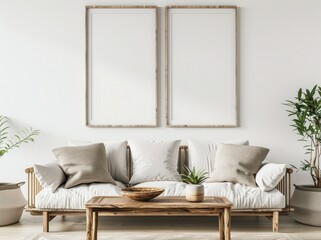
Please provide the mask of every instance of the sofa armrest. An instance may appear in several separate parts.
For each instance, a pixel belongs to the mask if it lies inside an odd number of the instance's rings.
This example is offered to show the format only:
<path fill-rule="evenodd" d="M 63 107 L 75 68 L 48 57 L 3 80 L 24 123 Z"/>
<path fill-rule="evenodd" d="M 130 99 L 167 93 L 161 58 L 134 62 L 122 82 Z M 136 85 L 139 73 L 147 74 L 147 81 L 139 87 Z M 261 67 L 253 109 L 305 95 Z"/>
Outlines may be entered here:
<path fill-rule="evenodd" d="M 27 173 L 28 181 L 27 179 L 28 187 L 28 202 L 27 207 L 30 208 L 35 208 L 35 198 L 38 193 L 42 190 L 42 188 L 38 180 L 35 175 L 33 166 L 29 168 L 25 169 L 25 173 Z"/>
<path fill-rule="evenodd" d="M 27 173 L 33 173 L 34 172 L 34 168 L 32 167 L 28 168 L 25 169 L 25 173 L 29 174 Z"/>
<path fill-rule="evenodd" d="M 291 206 L 291 200 L 290 202 L 291 196 L 291 174 L 293 173 L 293 169 L 289 168 L 286 169 L 286 173 L 285 175 L 281 180 L 276 187 L 285 197 L 285 208 L 289 210 L 290 212 Z"/>

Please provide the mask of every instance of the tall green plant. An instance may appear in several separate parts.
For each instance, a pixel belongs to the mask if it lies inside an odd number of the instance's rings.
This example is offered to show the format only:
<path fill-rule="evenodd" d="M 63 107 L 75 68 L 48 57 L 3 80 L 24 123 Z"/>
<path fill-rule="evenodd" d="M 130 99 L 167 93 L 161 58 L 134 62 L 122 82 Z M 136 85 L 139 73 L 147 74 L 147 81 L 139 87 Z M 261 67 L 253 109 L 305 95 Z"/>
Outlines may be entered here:
<path fill-rule="evenodd" d="M 10 128 L 9 129 L 7 118 L 4 116 L 0 115 L 0 158 L 5 154 L 11 150 L 15 148 L 19 148 L 23 143 L 34 142 L 34 137 L 40 133 L 40 131 L 38 130 L 33 130 L 32 128 L 21 130 L 14 134 L 14 135 L 10 136 L 8 131 Z"/>
<path fill-rule="evenodd" d="M 321 86 L 315 85 L 311 90 L 307 89 L 304 92 L 301 87 L 293 101 L 287 100 L 284 104 L 288 107 L 287 111 L 292 119 L 292 123 L 291 125 L 300 137 L 299 141 L 304 141 L 309 143 L 304 146 L 305 150 L 305 153 L 310 156 L 308 160 L 301 161 L 300 169 L 304 171 L 308 171 L 312 177 L 315 187 L 321 188 L 321 171 L 320 167 L 321 153 Z"/>

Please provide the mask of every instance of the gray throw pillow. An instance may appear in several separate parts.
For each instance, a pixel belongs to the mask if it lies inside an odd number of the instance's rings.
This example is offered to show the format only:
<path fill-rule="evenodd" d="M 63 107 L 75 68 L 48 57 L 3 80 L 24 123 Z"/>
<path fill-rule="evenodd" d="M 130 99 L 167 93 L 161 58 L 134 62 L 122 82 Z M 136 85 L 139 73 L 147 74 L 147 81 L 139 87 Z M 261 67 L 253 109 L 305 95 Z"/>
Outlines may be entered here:
<path fill-rule="evenodd" d="M 116 184 L 110 174 L 108 170 L 108 164 L 106 154 L 105 147 L 103 143 L 98 143 L 100 144 L 95 144 L 83 146 L 74 146 L 64 147 L 53 149 L 53 153 L 54 153 L 57 159 L 60 166 L 63 170 L 67 177 L 65 188 L 70 188 L 80 184 L 98 182 Z"/>
<path fill-rule="evenodd" d="M 63 184 L 66 180 L 65 174 L 57 162 L 52 162 L 42 165 L 35 164 L 34 167 L 34 172 L 41 186 L 44 188 L 50 189 L 54 193 L 62 183 Z"/>
<path fill-rule="evenodd" d="M 105 141 L 104 143 L 106 151 L 106 153 L 108 164 L 108 169 L 110 173 L 114 180 L 127 184 L 129 183 L 128 169 L 127 152 L 127 141 Z M 88 141 L 82 141 L 70 140 L 69 142 L 69 146 L 81 146 L 93 144 L 92 142 Z"/>
<path fill-rule="evenodd" d="M 269 149 L 261 147 L 253 146 L 236 145 L 228 144 L 219 144 L 216 154 L 214 170 L 211 174 L 207 182 L 228 182 L 239 183 L 247 185 L 252 187 L 256 187 L 254 175 L 257 173 L 262 163 L 266 157 L 269 151 Z"/>

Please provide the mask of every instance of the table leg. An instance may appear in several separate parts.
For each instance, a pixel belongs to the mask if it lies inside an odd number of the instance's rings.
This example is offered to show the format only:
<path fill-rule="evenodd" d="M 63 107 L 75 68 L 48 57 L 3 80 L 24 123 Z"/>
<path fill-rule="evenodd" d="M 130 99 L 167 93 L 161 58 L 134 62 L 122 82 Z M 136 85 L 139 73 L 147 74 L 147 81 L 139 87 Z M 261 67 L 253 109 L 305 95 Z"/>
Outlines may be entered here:
<path fill-rule="evenodd" d="M 231 238 L 230 227 L 231 229 L 231 208 L 224 208 L 224 230 L 225 240 L 230 240 Z"/>
<path fill-rule="evenodd" d="M 86 211 L 86 219 L 87 223 L 86 232 L 86 239 L 88 240 L 92 240 L 92 229 L 93 213 L 93 209 L 91 208 L 87 208 Z"/>
<path fill-rule="evenodd" d="M 223 212 L 220 212 L 218 216 L 219 228 L 219 232 L 220 240 L 224 240 L 225 239 L 224 234 L 224 216 Z"/>
<path fill-rule="evenodd" d="M 97 232 L 98 228 L 97 230 L 98 222 L 98 212 L 93 212 L 93 229 L 92 233 L 93 237 L 93 240 L 97 240 Z"/>

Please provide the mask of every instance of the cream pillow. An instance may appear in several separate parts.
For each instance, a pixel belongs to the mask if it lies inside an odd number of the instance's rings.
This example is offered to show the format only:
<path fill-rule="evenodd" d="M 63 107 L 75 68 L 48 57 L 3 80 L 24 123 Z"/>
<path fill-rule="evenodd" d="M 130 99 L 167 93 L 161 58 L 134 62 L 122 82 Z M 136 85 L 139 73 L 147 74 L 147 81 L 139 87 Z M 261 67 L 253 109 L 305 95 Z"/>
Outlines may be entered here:
<path fill-rule="evenodd" d="M 204 170 L 209 174 L 213 171 L 216 151 L 216 144 L 210 141 L 188 140 L 188 166 L 191 168 L 195 167 L 195 169 L 200 170 Z"/>
<path fill-rule="evenodd" d="M 122 182 L 126 184 L 130 183 L 129 182 L 127 162 L 127 141 L 105 141 L 104 144 L 105 144 L 106 154 L 108 162 L 108 168 L 109 172 L 113 178 L 114 180 Z M 91 142 L 89 141 L 82 141 L 70 140 L 69 143 L 70 146 L 82 146 L 91 144 Z"/>
<path fill-rule="evenodd" d="M 267 155 L 270 150 L 262 147 L 250 146 L 237 145 L 227 144 L 220 144 L 217 149 L 214 171 L 211 173 L 210 177 L 206 182 L 226 182 L 239 183 L 247 185 L 252 187 L 256 187 L 254 175 L 256 174 Z"/>
<path fill-rule="evenodd" d="M 35 164 L 34 167 L 35 176 L 36 176 L 41 186 L 44 188 L 50 189 L 54 193 L 58 187 L 66 181 L 66 179 L 65 175 L 63 171 L 60 167 L 58 163 L 54 162 L 53 162 L 42 165 Z"/>
<path fill-rule="evenodd" d="M 188 140 L 188 166 L 192 168 L 195 167 L 195 169 L 200 169 L 204 170 L 210 174 L 211 174 L 214 169 L 215 158 L 217 147 L 218 144 L 213 143 L 215 142 L 210 141 Z M 223 143 L 230 144 L 245 145 L 249 145 L 249 141 L 247 140 L 241 140 L 237 141 L 228 141 Z"/>
<path fill-rule="evenodd" d="M 266 163 L 259 170 L 256 175 L 255 179 L 257 184 L 262 191 L 269 191 L 273 190 L 284 176 L 286 173 L 286 164 Z"/>
<path fill-rule="evenodd" d="M 52 150 L 56 157 L 60 166 L 63 170 L 67 177 L 65 188 L 70 188 L 80 184 L 98 182 L 116 184 L 108 171 L 108 165 L 105 148 L 104 144 L 100 143 L 96 144 L 82 146 L 71 146 L 58 148 Z"/>
<path fill-rule="evenodd" d="M 176 141 L 157 142 L 141 141 L 129 141 L 131 156 L 133 167 L 133 174 L 130 180 L 130 184 L 136 184 L 144 182 L 157 181 L 181 181 L 181 178 L 177 170 L 179 149 L 180 141 Z"/>

